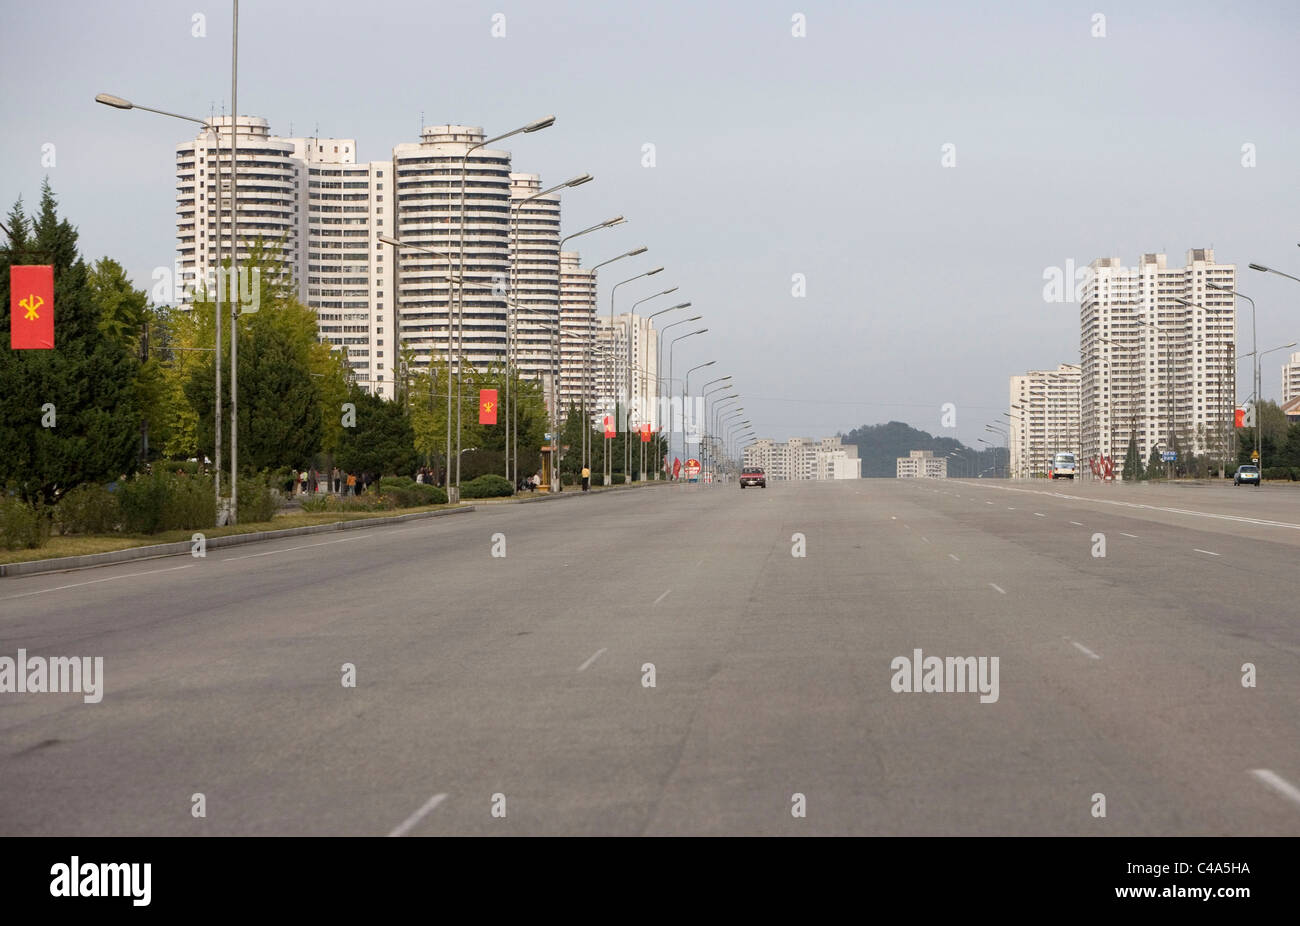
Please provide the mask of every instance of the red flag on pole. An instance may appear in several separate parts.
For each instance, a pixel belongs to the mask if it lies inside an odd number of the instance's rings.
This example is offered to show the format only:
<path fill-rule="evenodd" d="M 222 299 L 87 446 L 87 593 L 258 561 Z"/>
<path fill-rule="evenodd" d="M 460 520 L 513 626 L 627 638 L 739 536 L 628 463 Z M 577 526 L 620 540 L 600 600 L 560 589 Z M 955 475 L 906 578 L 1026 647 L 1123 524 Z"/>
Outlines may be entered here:
<path fill-rule="evenodd" d="M 680 458 L 674 458 L 673 467 L 673 478 L 675 479 L 680 476 L 682 464 L 681 463 Z"/>
<path fill-rule="evenodd" d="M 616 437 L 616 433 L 613 416 L 606 415 L 603 420 L 604 422 L 604 436 L 608 439 L 612 439 Z"/>
<path fill-rule="evenodd" d="M 1244 422 L 1245 410 L 1241 408 L 1236 408 L 1234 415 L 1234 425 L 1236 428 L 1240 428 L 1244 427 Z"/>
<path fill-rule="evenodd" d="M 649 423 L 641 425 L 641 443 L 649 443 L 651 438 L 651 431 Z"/>
<path fill-rule="evenodd" d="M 480 389 L 479 425 L 488 424 L 495 425 L 497 421 L 497 406 L 498 392 L 494 389 Z"/>
<path fill-rule="evenodd" d="M 54 292 L 53 269 L 52 265 L 12 265 L 11 270 L 11 349 L 54 349 Z"/>

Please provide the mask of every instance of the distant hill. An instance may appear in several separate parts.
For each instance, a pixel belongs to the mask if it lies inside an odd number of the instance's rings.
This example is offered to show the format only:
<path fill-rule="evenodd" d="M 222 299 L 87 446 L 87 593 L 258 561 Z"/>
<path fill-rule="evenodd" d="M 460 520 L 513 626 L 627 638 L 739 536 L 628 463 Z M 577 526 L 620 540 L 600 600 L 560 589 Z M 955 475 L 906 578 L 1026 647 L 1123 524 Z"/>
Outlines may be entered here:
<path fill-rule="evenodd" d="M 864 425 L 840 436 L 844 443 L 857 445 L 863 477 L 896 477 L 896 458 L 907 456 L 913 450 L 929 450 L 940 458 L 955 450 L 970 450 L 961 441 L 947 437 L 937 437 L 899 421 L 891 421 L 885 424 Z M 990 450 L 982 447 L 977 453 L 971 454 L 970 466 L 959 470 L 955 464 L 950 463 L 950 474 L 954 476 L 968 472 L 976 473 L 1000 463 L 1004 464 L 1008 454 L 1005 449 Z"/>

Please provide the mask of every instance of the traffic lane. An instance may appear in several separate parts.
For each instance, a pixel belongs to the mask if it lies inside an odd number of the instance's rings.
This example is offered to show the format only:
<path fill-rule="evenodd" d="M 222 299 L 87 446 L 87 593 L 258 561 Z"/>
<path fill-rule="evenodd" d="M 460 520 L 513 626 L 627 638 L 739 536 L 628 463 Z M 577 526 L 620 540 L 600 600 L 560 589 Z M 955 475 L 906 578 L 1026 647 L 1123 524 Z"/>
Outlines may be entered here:
<path fill-rule="evenodd" d="M 1040 500 L 1054 499 L 1061 503 L 1074 505 L 1074 519 L 1087 525 L 1086 513 L 1130 516 L 1145 522 L 1174 527 L 1187 527 L 1231 537 L 1267 540 L 1300 548 L 1300 492 L 1280 488 L 1268 498 L 1252 499 L 1253 489 L 1207 489 L 1205 495 L 1171 489 L 1164 493 L 1148 491 L 1148 487 L 1114 484 L 1076 491 L 1068 483 L 1049 487 L 1015 485 L 973 481 L 964 483 L 968 496 L 996 502 L 999 495 L 1005 500 L 1003 504 L 1021 509 Z"/>
<path fill-rule="evenodd" d="M 920 504 L 910 513 L 901 504 L 894 527 L 897 540 L 968 580 L 970 601 L 999 603 L 1005 648 L 1015 652 L 1018 638 L 1031 649 L 1030 658 L 1003 660 L 1004 678 L 1023 679 L 1038 696 L 1076 707 L 1064 716 L 1036 726 L 1056 748 L 1058 739 L 1090 733 L 1095 762 L 1076 765 L 1077 780 L 1109 782 L 1097 790 L 1125 803 L 1120 813 L 1111 813 L 1104 831 L 1134 833 L 1196 832 L 1295 833 L 1300 827 L 1300 815 L 1248 775 L 1258 763 L 1273 763 L 1294 781 L 1300 779 L 1295 716 L 1297 667 L 1294 652 L 1272 652 L 1269 672 L 1274 681 L 1255 690 L 1240 687 L 1242 650 L 1259 651 L 1227 631 L 1189 630 L 1179 605 L 1152 601 L 1081 567 L 1083 561 L 1059 562 L 1035 548 L 1021 549 L 1022 539 L 992 537 L 977 523 L 963 523 Z M 1089 817 L 1078 832 L 1097 832 L 1097 821 Z M 1037 748 L 1038 736 L 1031 736 L 1022 748 Z"/>
<path fill-rule="evenodd" d="M 227 812 L 208 826 L 214 832 L 334 831 L 340 815 L 338 795 L 307 780 L 284 794 L 297 769 L 320 769 L 335 750 L 356 759 L 357 727 L 392 730 L 391 716 L 404 717 L 408 691 L 416 709 L 390 743 L 400 750 L 426 714 L 457 710 L 455 692 L 477 687 L 430 688 L 428 664 L 470 668 L 469 682 L 495 663 L 483 655 L 511 651 L 527 633 L 545 639 L 546 611 L 519 605 L 547 580 L 564 592 L 573 591 L 573 575 L 553 571 L 542 549 L 566 543 L 578 557 L 633 545 L 606 542 L 602 523 L 622 536 L 633 523 L 618 506 L 573 504 L 574 515 L 537 511 L 529 515 L 535 521 L 571 520 L 581 511 L 582 530 L 545 530 L 537 553 L 497 562 L 515 567 L 494 577 L 502 593 L 487 614 L 471 599 L 457 617 L 456 602 L 431 614 L 418 586 L 407 589 L 384 571 L 386 550 L 365 548 L 356 594 L 369 597 L 369 609 L 340 595 L 344 581 L 331 561 L 309 561 L 302 569 L 274 572 L 262 597 L 272 623 L 256 620 L 245 610 L 215 605 L 203 620 L 221 639 L 196 647 L 187 633 L 168 643 L 151 627 L 145 640 L 136 631 L 125 648 L 149 651 L 153 675 L 127 679 L 96 716 L 72 709 L 5 733 L 27 738 L 7 745 L 25 757 L 24 775 L 11 778 L 6 821 L 27 810 L 45 809 L 25 819 L 35 832 L 49 823 L 51 806 L 70 832 L 189 832 L 193 822 L 158 805 L 158 793 L 178 793 L 200 780 L 226 799 Z M 488 534 L 478 543 L 453 545 L 448 566 L 461 575 L 471 575 L 490 560 Z M 339 682 L 341 661 L 353 660 L 362 681 L 353 699 Z M 520 525 L 516 507 L 498 511 L 499 526 Z M 301 804 L 320 792 L 310 824 L 299 817 Z M 514 698 L 513 672 L 494 679 L 497 689 Z M 568 606 L 580 618 L 600 619 L 604 609 Z M 354 781 L 352 766 L 335 769 L 340 782 Z M 528 532 L 511 529 L 508 534 L 527 549 Z M 372 832 L 373 817 L 348 832 Z M 676 530 L 689 508 L 673 513 Z M 112 792 L 111 811 L 105 816 L 104 794 Z"/>
<path fill-rule="evenodd" d="M 1255 535 L 1237 536 L 1227 545 L 1223 534 L 1200 529 L 1204 522 L 1198 519 L 1175 524 L 1156 524 L 1134 509 L 1108 507 L 1090 512 L 1071 500 L 1032 494 L 1026 507 L 1024 494 L 993 490 L 983 493 L 968 489 L 964 492 L 913 493 L 914 497 L 942 513 L 1019 544 L 1020 550 L 1012 555 L 1043 554 L 1057 562 L 1124 585 L 1135 596 L 1157 599 L 1182 612 L 1186 621 L 1194 621 L 1213 631 L 1240 635 L 1265 647 L 1300 652 L 1300 630 L 1294 623 L 1294 593 L 1283 578 L 1293 567 L 1296 553 L 1290 544 L 1279 542 L 1279 532 L 1257 527 Z M 986 505 L 987 499 L 1016 499 L 1018 505 Z"/>

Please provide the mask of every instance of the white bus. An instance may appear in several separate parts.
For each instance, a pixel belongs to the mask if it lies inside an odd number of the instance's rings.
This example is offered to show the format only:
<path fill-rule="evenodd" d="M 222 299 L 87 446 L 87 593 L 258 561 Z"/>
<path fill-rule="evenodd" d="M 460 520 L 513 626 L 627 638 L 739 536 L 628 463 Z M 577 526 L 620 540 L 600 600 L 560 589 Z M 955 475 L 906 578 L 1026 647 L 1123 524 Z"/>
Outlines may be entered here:
<path fill-rule="evenodd" d="M 1055 454 L 1049 472 L 1049 479 L 1066 478 L 1074 480 L 1076 469 L 1076 458 L 1073 452 L 1060 452 Z"/>

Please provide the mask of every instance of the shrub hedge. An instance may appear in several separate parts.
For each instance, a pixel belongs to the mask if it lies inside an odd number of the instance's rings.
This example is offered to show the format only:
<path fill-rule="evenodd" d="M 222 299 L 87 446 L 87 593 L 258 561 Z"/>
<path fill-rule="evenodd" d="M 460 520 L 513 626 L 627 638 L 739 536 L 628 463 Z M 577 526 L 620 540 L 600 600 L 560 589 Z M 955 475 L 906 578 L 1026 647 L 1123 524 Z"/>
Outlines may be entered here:
<path fill-rule="evenodd" d="M 485 474 L 461 485 L 461 498 L 482 498 L 507 497 L 513 495 L 513 488 L 508 479 L 495 474 Z"/>
<path fill-rule="evenodd" d="M 89 533 L 98 534 L 115 532 L 119 527 L 122 517 L 117 495 L 104 486 L 87 484 L 75 487 L 64 495 L 55 508 L 55 521 L 60 534 Z"/>
<path fill-rule="evenodd" d="M 7 549 L 40 548 L 48 539 L 51 525 L 49 520 L 39 506 L 30 505 L 15 495 L 6 494 L 0 495 L 0 547 Z"/>

